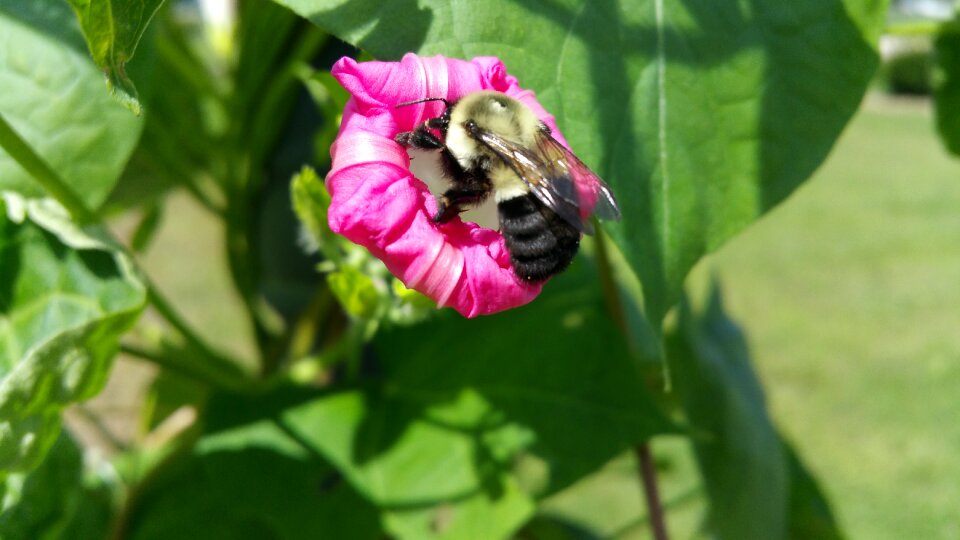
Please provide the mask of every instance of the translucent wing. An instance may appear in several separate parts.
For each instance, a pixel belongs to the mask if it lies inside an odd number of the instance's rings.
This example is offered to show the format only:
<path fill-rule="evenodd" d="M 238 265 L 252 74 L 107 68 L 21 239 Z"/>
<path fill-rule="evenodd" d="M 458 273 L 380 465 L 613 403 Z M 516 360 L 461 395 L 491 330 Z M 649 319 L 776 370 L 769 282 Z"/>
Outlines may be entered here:
<path fill-rule="evenodd" d="M 575 190 L 580 209 L 582 219 L 587 220 L 592 214 L 601 219 L 612 220 L 619 220 L 621 215 L 618 205 L 609 187 L 572 152 L 557 141 L 547 131 L 538 140 L 539 154 L 552 160 L 553 166 L 549 167 L 554 173 L 559 175 L 563 170 L 563 176 L 573 181 L 557 186 L 572 186 Z"/>
<path fill-rule="evenodd" d="M 527 185 L 537 198 L 566 221 L 584 233 L 593 234 L 593 227 L 589 220 L 591 214 L 603 219 L 620 219 L 620 210 L 608 186 L 569 150 L 553 138 L 546 127 L 538 135 L 536 148 L 530 149 L 475 126 L 467 125 L 468 132 L 498 155 Z"/>

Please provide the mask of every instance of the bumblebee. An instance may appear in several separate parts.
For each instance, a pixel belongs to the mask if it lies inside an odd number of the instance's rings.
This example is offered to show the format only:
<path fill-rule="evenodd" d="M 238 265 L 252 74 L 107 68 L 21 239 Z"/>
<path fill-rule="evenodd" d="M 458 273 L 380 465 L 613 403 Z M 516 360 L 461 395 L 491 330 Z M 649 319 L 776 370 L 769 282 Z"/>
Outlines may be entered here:
<path fill-rule="evenodd" d="M 440 116 L 426 120 L 412 131 L 399 133 L 394 140 L 407 148 L 439 151 L 441 169 L 452 186 L 437 199 L 438 210 L 433 219 L 435 223 L 444 223 L 494 194 L 498 209 L 500 228 L 516 275 L 525 281 L 540 282 L 566 269 L 577 252 L 582 233 L 592 234 L 591 216 L 616 220 L 621 217 L 618 205 L 608 186 L 569 150 L 552 137 L 550 128 L 520 101 L 495 91 L 478 91 L 453 102 L 437 97 L 398 104 L 397 108 L 429 101 L 442 101 L 446 107 Z"/>

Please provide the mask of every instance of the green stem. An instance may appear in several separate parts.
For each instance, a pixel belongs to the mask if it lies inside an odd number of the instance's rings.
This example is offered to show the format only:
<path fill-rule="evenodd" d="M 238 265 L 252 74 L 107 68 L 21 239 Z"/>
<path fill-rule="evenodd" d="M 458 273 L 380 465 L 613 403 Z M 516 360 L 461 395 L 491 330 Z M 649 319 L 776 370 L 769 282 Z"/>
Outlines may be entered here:
<path fill-rule="evenodd" d="M 224 370 L 236 371 L 239 363 L 235 360 L 215 350 L 201 338 L 179 314 L 174 309 L 160 292 L 148 279 L 144 278 L 146 282 L 149 300 L 151 304 L 157 311 L 183 338 L 192 349 L 205 358 L 212 367 Z"/>
<path fill-rule="evenodd" d="M 42 187 L 68 211 L 74 220 L 82 224 L 94 223 L 99 220 L 98 216 L 89 210 L 84 203 L 61 177 L 38 155 L 34 151 L 9 124 L 0 113 L 0 147 L 28 172 Z"/>
<path fill-rule="evenodd" d="M 913 36 L 917 36 L 930 37 L 936 35 L 944 24 L 939 21 L 912 21 L 910 22 L 902 22 L 887 25 L 884 31 L 885 34 L 908 37 Z"/>
<path fill-rule="evenodd" d="M 255 109 L 250 125 L 251 171 L 255 174 L 260 170 L 264 155 L 274 146 L 270 143 L 276 139 L 283 125 L 278 119 L 284 117 L 283 110 L 289 110 L 293 102 L 290 95 L 301 81 L 297 75 L 302 63 L 307 63 L 326 42 L 329 36 L 312 25 L 306 28 L 302 36 L 289 56 L 285 65 L 269 83 L 259 104 Z"/>
<path fill-rule="evenodd" d="M 81 417 L 112 447 L 114 451 L 122 452 L 129 450 L 129 445 L 120 439 L 104 422 L 102 418 L 85 404 L 82 403 L 73 408 L 78 414 Z"/>
<path fill-rule="evenodd" d="M 652 532 L 655 540 L 669 540 L 664 517 L 664 511 L 660 499 L 656 473 L 648 443 L 640 443 L 634 449 L 637 458 L 641 484 L 643 489 Z M 603 230 L 598 225 L 596 238 L 598 271 L 607 309 L 626 340 L 630 334 L 624 307 L 611 264 Z"/>
<path fill-rule="evenodd" d="M 226 232 L 227 258 L 231 276 L 247 311 L 260 355 L 262 376 L 267 377 L 277 370 L 286 351 L 282 350 L 283 331 L 276 322 L 276 317 L 262 299 L 259 292 L 259 274 L 257 217 L 255 213 L 260 204 L 263 187 L 263 165 L 266 155 L 273 147 L 292 102 L 290 96 L 297 84 L 296 67 L 313 56 L 326 40 L 326 34 L 309 25 L 281 69 L 277 70 L 253 107 L 240 95 L 233 96 L 229 108 L 237 119 L 234 130 L 227 137 L 229 148 L 225 164 L 227 193 Z"/>
<path fill-rule="evenodd" d="M 201 62 L 192 54 L 187 45 L 188 40 L 177 31 L 176 35 L 156 40 L 158 54 L 167 64 L 173 70 L 179 75 L 181 79 L 190 85 L 190 92 L 218 98 L 223 98 L 223 91 L 216 86 L 213 80 L 205 70 Z M 171 28 L 176 28 L 177 24 L 170 22 L 166 29 L 168 33 L 172 33 Z"/>
<path fill-rule="evenodd" d="M 225 367 L 213 365 L 208 362 L 202 364 L 195 362 L 179 360 L 171 357 L 169 351 L 156 350 L 130 344 L 120 344 L 120 351 L 125 354 L 151 363 L 163 369 L 177 374 L 208 387 L 236 391 L 248 388 L 251 384 L 233 364 Z"/>

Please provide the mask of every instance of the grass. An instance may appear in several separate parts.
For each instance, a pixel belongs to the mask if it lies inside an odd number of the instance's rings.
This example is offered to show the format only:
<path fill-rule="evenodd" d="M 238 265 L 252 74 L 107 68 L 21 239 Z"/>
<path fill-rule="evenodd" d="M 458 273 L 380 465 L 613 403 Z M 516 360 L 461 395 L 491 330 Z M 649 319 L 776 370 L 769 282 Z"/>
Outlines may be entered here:
<path fill-rule="evenodd" d="M 757 369 L 765 383 L 774 419 L 792 440 L 831 498 L 841 523 L 852 539 L 960 539 L 960 352 L 960 162 L 947 156 L 937 139 L 927 103 L 870 96 L 818 174 L 784 204 L 704 262 L 695 270 L 690 283 L 702 286 L 712 273 L 720 276 L 729 312 L 746 330 Z"/>
<path fill-rule="evenodd" d="M 698 298 L 715 275 L 722 283 L 727 310 L 747 334 L 754 363 L 764 383 L 773 418 L 820 481 L 846 534 L 852 539 L 960 539 L 960 167 L 960 161 L 947 157 L 935 134 L 928 102 L 870 95 L 821 169 L 802 188 L 776 209 L 696 267 L 688 284 Z M 636 514 L 643 505 L 632 459 L 625 455 L 591 477 L 546 501 L 546 512 L 556 512 L 618 540 L 650 538 L 649 530 Z M 669 466 L 660 473 L 664 499 L 678 501 L 668 515 L 672 538 L 694 538 L 706 510 L 701 497 L 688 497 L 698 482 L 687 441 L 658 438 L 653 447 Z"/>

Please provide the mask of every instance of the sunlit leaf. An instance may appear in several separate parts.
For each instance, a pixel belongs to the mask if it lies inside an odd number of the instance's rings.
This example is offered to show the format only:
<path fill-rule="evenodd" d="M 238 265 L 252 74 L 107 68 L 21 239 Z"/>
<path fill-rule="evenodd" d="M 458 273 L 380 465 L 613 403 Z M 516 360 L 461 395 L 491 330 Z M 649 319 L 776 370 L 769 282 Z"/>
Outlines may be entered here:
<path fill-rule="evenodd" d="M 129 259 L 106 240 L 95 228 L 81 229 L 72 224 L 63 209 L 48 200 L 24 200 L 7 193 L 0 212 L 0 470 L 23 470 L 36 465 L 56 438 L 60 425 L 60 411 L 69 404 L 90 397 L 102 388 L 116 350 L 119 336 L 135 321 L 146 302 L 145 290 Z"/>
<path fill-rule="evenodd" d="M 19 0 L 0 4 L 0 112 L 17 132 L 74 190 L 91 209 L 98 208 L 113 188 L 139 137 L 142 122 L 104 92 L 102 74 L 85 49 L 75 18 L 67 4 L 61 0 Z M 29 197 L 45 196 L 39 185 L 0 148 L 0 190 L 15 191 Z"/>
<path fill-rule="evenodd" d="M 365 319 L 374 317 L 381 302 L 381 295 L 378 291 L 372 279 L 367 275 L 352 267 L 344 267 L 326 276 L 327 282 L 332 292 L 346 312 L 355 317 Z"/>
<path fill-rule="evenodd" d="M 319 249 L 329 259 L 335 261 L 339 259 L 337 251 L 337 237 L 330 229 L 327 219 L 327 214 L 331 198 L 322 180 L 313 168 L 305 167 L 293 178 L 291 185 L 291 196 L 294 210 L 303 226 L 306 236 L 311 248 Z"/>
<path fill-rule="evenodd" d="M 416 403 L 440 404 L 458 399 L 464 392 L 482 397 L 482 412 L 492 418 L 515 425 L 533 436 L 529 450 L 547 463 L 547 491 L 559 489 L 597 468 L 616 455 L 654 435 L 675 430 L 653 399 L 642 375 L 642 368 L 635 364 L 602 301 L 597 277 L 593 269 L 581 258 L 563 276 L 553 279 L 534 303 L 496 316 L 467 320 L 451 312 L 414 327 L 381 330 L 374 344 L 384 361 L 386 374 L 400 395 Z"/>
<path fill-rule="evenodd" d="M 452 403 L 439 404 L 426 410 L 411 400 L 372 393 L 348 392 L 309 402 L 288 410 L 282 416 L 285 425 L 334 464 L 350 483 L 381 509 L 387 529 L 398 538 L 409 539 L 450 538 L 505 538 L 532 514 L 534 507 L 530 496 L 521 492 L 510 475 L 509 460 L 499 463 L 491 448 L 492 442 L 509 440 L 514 451 L 519 449 L 518 435 L 510 425 L 485 425 L 474 416 L 478 409 L 475 396 L 464 396 Z M 446 424 L 438 417 L 445 414 L 456 421 L 470 419 L 461 424 Z"/>

